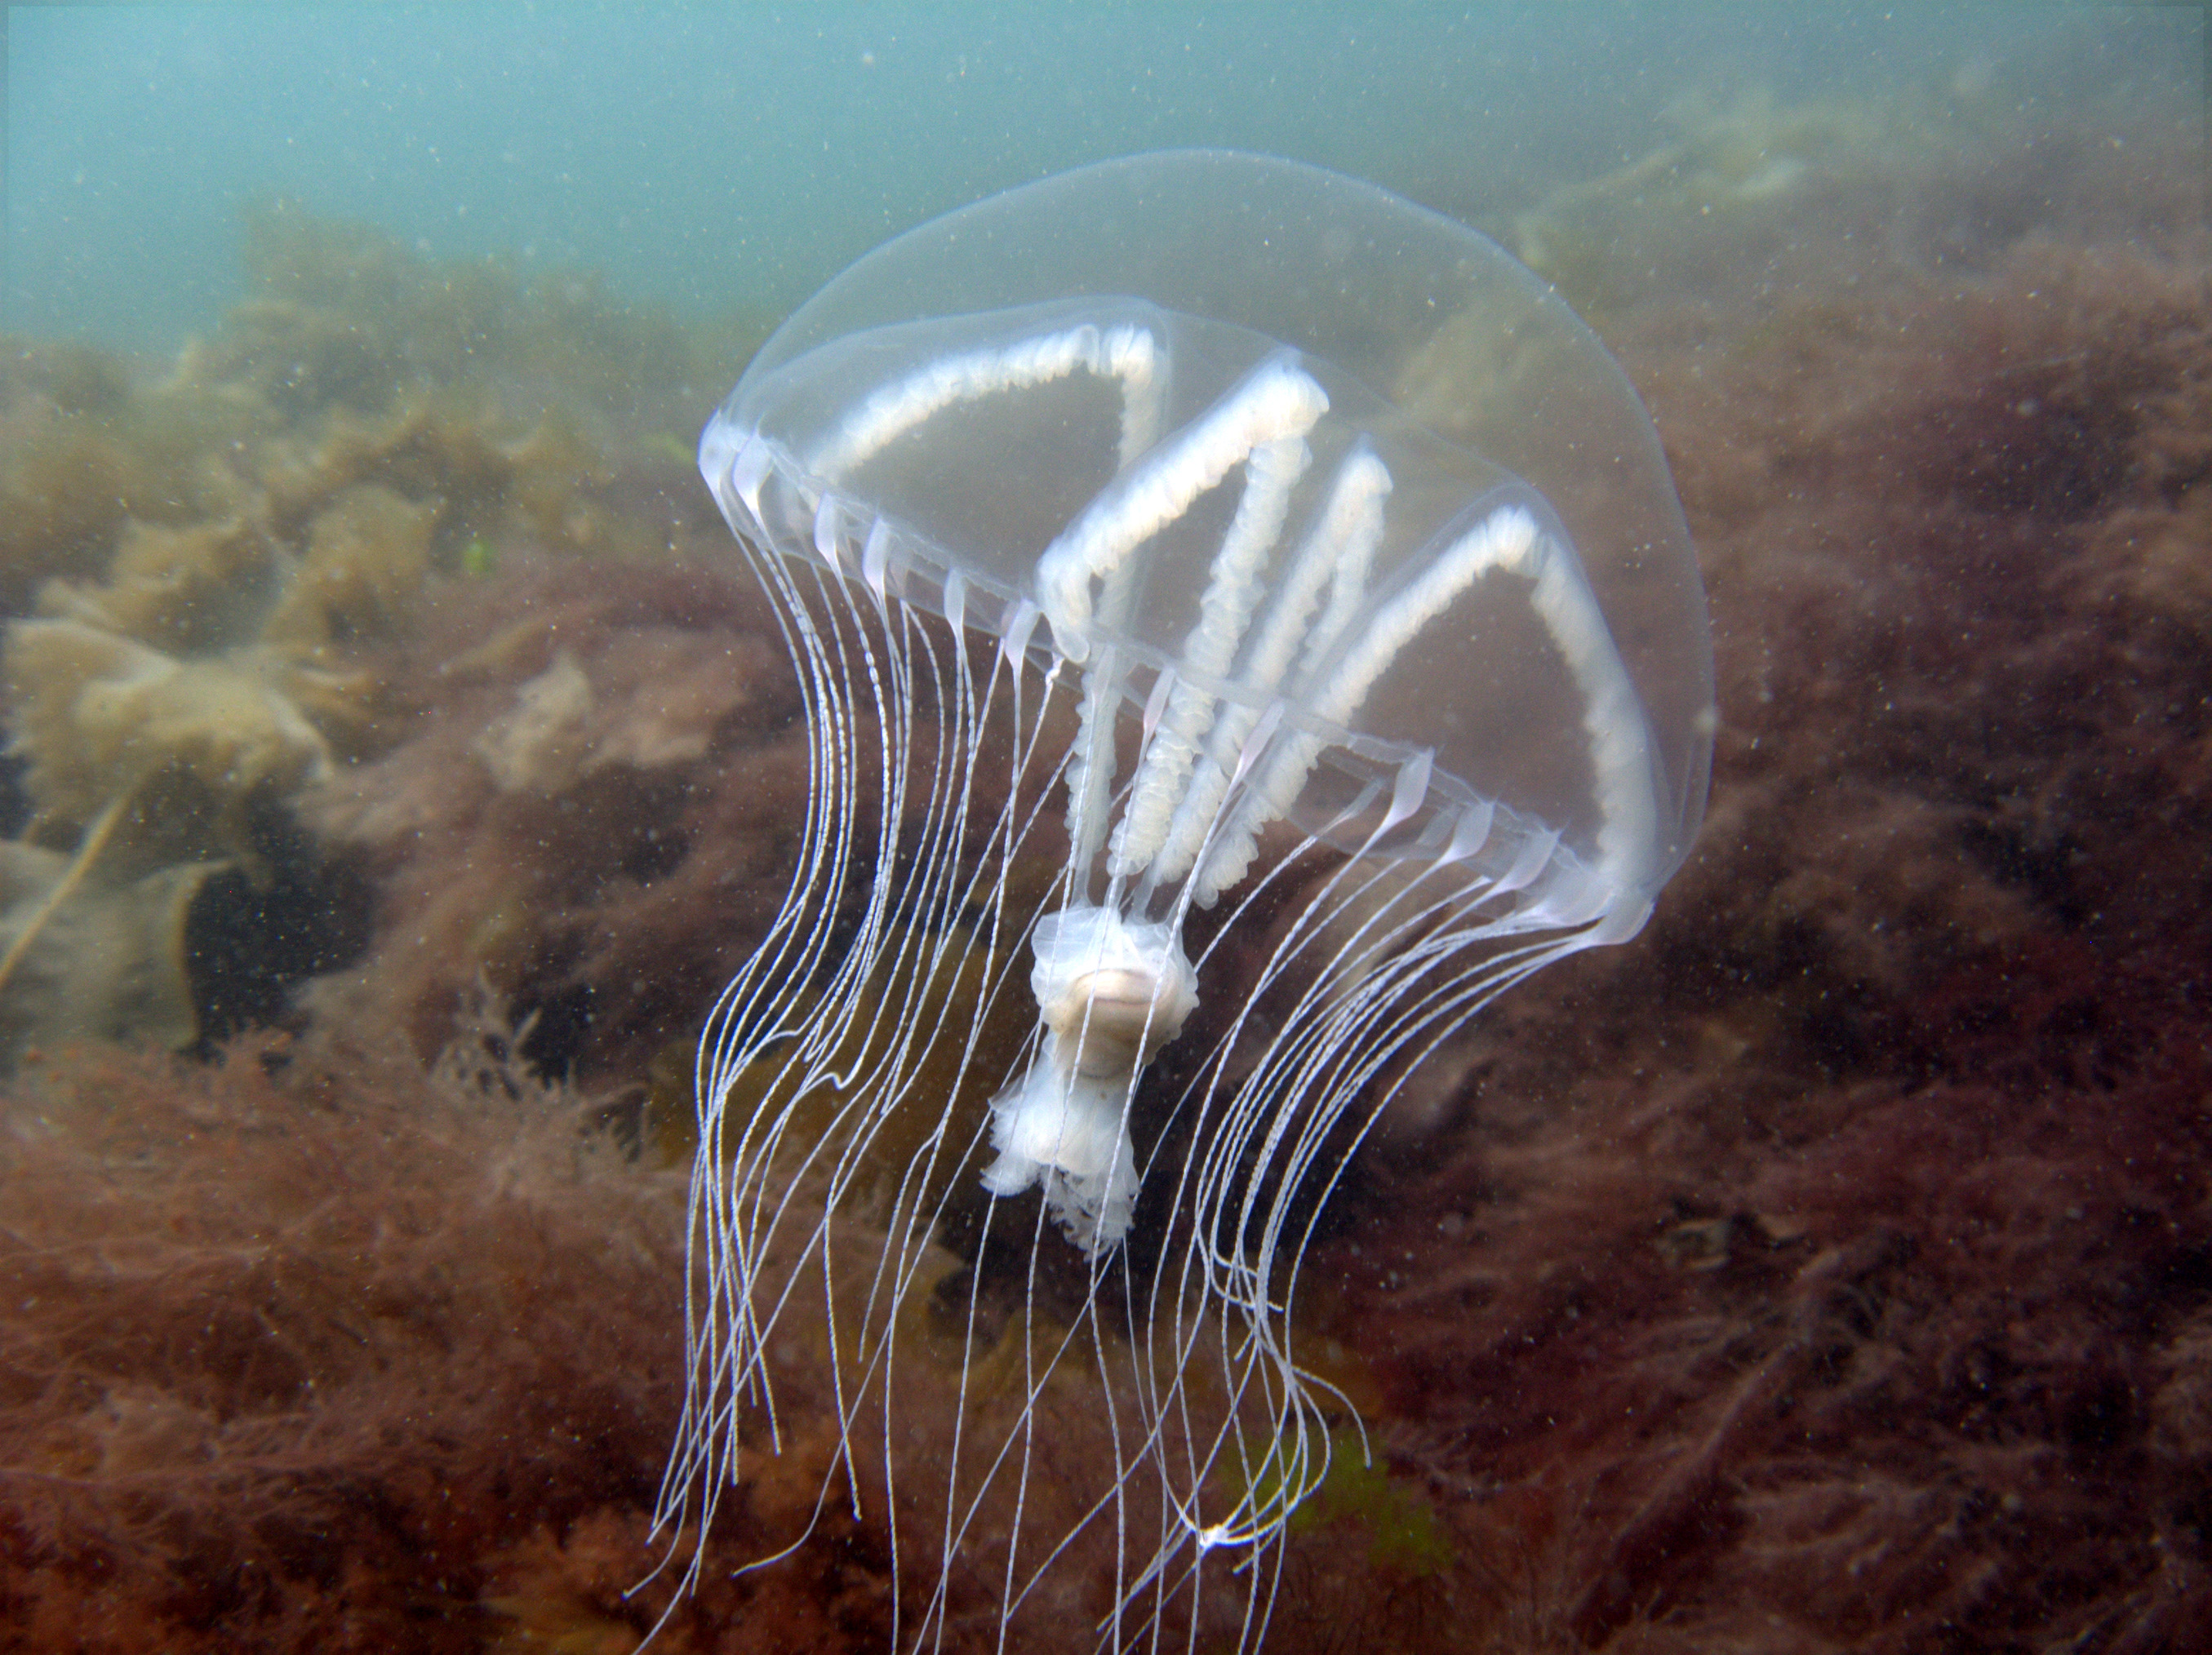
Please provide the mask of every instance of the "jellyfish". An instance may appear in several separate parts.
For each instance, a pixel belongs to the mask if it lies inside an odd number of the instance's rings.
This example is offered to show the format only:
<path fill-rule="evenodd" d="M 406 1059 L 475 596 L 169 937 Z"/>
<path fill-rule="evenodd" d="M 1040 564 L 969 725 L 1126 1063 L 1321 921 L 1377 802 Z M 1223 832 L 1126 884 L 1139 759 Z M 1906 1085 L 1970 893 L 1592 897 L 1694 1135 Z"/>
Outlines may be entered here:
<path fill-rule="evenodd" d="M 1048 1647 L 1259 1646 L 1267 1631 L 1291 1513 L 1363 1440 L 1347 1387 L 1299 1341 L 1300 1266 L 1363 1138 L 1422 1060 L 1492 998 L 1555 960 L 1637 933 L 1702 818 L 1714 724 L 1710 642 L 1696 563 L 1654 428 L 1624 374 L 1559 296 L 1481 234 L 1363 182 L 1276 158 L 1185 150 L 1104 162 L 1012 191 L 909 231 L 848 268 L 774 333 L 702 436 L 700 469 L 780 621 L 804 700 L 811 791 L 789 834 L 797 871 L 773 927 L 708 1015 L 697 1059 L 685 1405 L 657 1513 L 662 1532 L 694 1537 L 803 1416 L 828 1422 L 826 1457 L 789 1547 L 839 1505 L 880 1508 L 899 1572 L 897 1644 L 943 1648 L 984 1615 L 1000 1646 L 1031 1616 Z M 949 1585 L 957 1564 L 990 1585 L 985 1609 Z"/>

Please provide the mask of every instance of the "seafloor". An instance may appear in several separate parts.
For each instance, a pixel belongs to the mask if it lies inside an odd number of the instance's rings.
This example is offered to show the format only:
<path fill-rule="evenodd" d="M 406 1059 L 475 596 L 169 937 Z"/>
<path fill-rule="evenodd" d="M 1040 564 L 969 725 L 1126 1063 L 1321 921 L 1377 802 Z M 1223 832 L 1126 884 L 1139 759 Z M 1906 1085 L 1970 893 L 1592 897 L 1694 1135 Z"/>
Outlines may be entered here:
<path fill-rule="evenodd" d="M 1269 1650 L 2177 1651 L 2212 1647 L 2212 273 L 2199 155 L 2154 119 L 2036 139 L 1753 103 L 1686 117 L 1680 143 L 1496 228 L 1564 286 L 1645 392 L 1673 463 L 1712 598 L 1723 718 L 1711 813 L 1693 858 L 1636 942 L 1556 967 L 1468 1028 L 1401 1098 L 1307 1271 L 1309 1336 L 1337 1342 L 1380 1454 L 1323 1487 L 1291 1534 Z M 668 1597 L 645 1531 L 683 1388 L 681 1126 L 690 1043 L 714 994 L 774 914 L 805 802 L 805 750 L 780 646 L 690 465 L 690 439 L 757 338 L 638 318 L 589 285 L 422 264 L 372 233 L 273 209 L 252 229 L 257 296 L 177 362 L 16 340 L 0 365 L 0 581 L 9 752 L 0 912 L 0 1650 L 627 1650 Z M 785 1460 L 764 1460 L 708 1543 L 709 1579 L 655 1646 L 676 1652 L 882 1649 L 893 1609 L 887 1532 L 836 1511 L 786 1563 L 728 1579 L 815 1492 L 824 1416 L 787 1393 Z M 996 1627 L 979 1588 L 947 1646 L 990 1647 Z M 1085 1647 L 1066 1623 L 1017 1628 L 1021 1647 Z"/>

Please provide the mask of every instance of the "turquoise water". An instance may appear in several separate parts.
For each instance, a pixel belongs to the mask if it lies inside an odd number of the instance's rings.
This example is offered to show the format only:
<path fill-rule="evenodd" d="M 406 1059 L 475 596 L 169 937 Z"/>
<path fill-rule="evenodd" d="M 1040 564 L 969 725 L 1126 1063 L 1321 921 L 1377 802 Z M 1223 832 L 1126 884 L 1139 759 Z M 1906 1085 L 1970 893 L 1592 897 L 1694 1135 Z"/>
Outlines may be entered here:
<path fill-rule="evenodd" d="M 525 270 L 580 266 L 605 274 L 618 293 L 694 314 L 789 306 L 869 246 L 946 209 L 1085 161 L 1152 148 L 1210 143 L 1255 149 L 1355 172 L 1455 215 L 1490 224 L 1576 180 L 1602 175 L 1663 142 L 1686 96 L 1725 104 L 1751 86 L 1785 104 L 1821 95 L 2002 104 L 2033 134 L 2039 97 L 2061 118 L 2083 86 L 2106 94 L 2194 72 L 2195 9 L 1915 9 L 1631 7 L 1060 6 L 650 7 L 544 5 L 9 7 L 5 327 L 160 350 L 210 324 L 240 293 L 239 211 L 278 195 L 398 234 L 437 260 L 497 254 Z"/>

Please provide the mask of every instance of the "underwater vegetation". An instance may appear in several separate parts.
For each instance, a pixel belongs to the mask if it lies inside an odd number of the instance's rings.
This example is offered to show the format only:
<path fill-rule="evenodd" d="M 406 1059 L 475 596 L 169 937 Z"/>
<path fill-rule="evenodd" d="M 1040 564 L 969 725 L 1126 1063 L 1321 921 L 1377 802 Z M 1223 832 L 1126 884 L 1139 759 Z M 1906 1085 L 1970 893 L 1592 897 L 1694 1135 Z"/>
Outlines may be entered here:
<path fill-rule="evenodd" d="M 1 648 L 14 819 L 0 964 L 0 1055 L 71 1034 L 149 1034 L 179 1047 L 280 1013 L 288 986 L 360 950 L 370 892 L 347 857 L 356 840 L 307 825 L 307 801 L 402 743 L 432 700 L 406 652 L 441 613 L 469 613 L 536 555 L 665 555 L 679 508 L 662 505 L 674 467 L 651 423 L 695 367 L 720 377 L 724 341 L 617 312 L 588 282 L 554 278 L 526 289 L 493 266 L 435 270 L 365 228 L 313 223 L 279 203 L 248 216 L 246 243 L 257 295 L 173 363 L 153 368 L 106 360 L 84 348 L 25 343 L 0 373 L 0 579 L 10 616 Z M 490 960 L 481 951 L 451 958 L 457 995 Z"/>
<path fill-rule="evenodd" d="M 470 1083 L 523 1070 L 454 1064 L 439 1074 L 373 1051 L 291 1052 L 281 1085 L 268 1072 L 276 1049 L 249 1037 L 216 1066 L 187 1071 L 162 1057 L 84 1052 L 14 1088 L 1 1193 L 8 1314 L 0 1338 L 1 1611 L 8 1648 L 485 1649 L 532 1612 L 536 1539 L 652 1494 L 648 1465 L 664 1431 L 655 1375 L 676 1360 L 681 1259 L 663 1214 L 673 1195 L 606 1143 L 578 1141 L 575 1100 L 538 1086 Z"/>
<path fill-rule="evenodd" d="M 1330 1470 L 1283 1533 L 1269 1650 L 2179 1650 L 2212 1645 L 2212 1038 L 2206 1000 L 2212 794 L 2212 260 L 2189 159 L 2128 128 L 2129 149 L 2050 142 L 2023 158 L 1814 146 L 1777 194 L 1674 224 L 1680 263 L 1606 288 L 1602 332 L 1657 421 L 1711 601 L 1721 720 L 1705 828 L 1641 935 L 1555 964 L 1490 1007 L 1413 1071 L 1334 1196 L 1302 1275 L 1297 1348 L 1359 1410 L 1329 1409 Z M 371 338 L 394 390 L 331 370 L 286 406 L 76 347 L 10 345 L 0 457 L 9 617 L 88 627 L 76 683 L 126 682 L 136 648 L 289 701 L 316 736 L 230 817 L 185 761 L 149 780 L 181 804 L 169 838 L 125 820 L 48 922 L 184 931 L 185 1028 L 142 1005 L 17 1040 L 0 1130 L 0 1648 L 628 1650 L 673 1604 L 655 1649 L 880 1651 L 927 1605 L 885 1488 L 815 1504 L 841 1449 L 827 1325 L 775 1349 L 781 1455 L 750 1456 L 680 1600 L 649 1529 L 681 1408 L 688 1043 L 783 900 L 808 790 L 808 741 L 773 619 L 690 469 L 650 440 L 696 426 L 610 412 L 550 366 L 450 372 L 431 290 L 459 274 L 377 254 L 405 302 L 328 282 L 286 299 Z M 957 1228 L 925 1258 L 901 1353 L 902 1451 L 925 1470 L 951 1464 L 959 1389 L 1018 1398 L 1023 1378 L 970 1355 L 964 1311 L 1022 1286 L 968 1272 Z M 361 617 L 313 650 L 269 626 L 325 512 L 398 537 L 436 497 L 420 585 L 303 606 Z M 114 774 L 82 758 L 43 801 L 16 786 L 9 908 L 62 880 Z M 946 1574 L 945 1647 L 996 1648 L 1007 1514 L 987 1509 Z M 204 547 L 205 627 L 161 623 L 118 555 L 157 528 Z M 305 932 L 313 947 L 275 984 L 213 979 L 276 1029 L 234 1034 L 209 1015 L 202 937 L 242 938 L 245 958 Z M 1039 1485 L 1091 1487 L 1115 1450 L 1087 1374 L 1038 1446 Z M 1012 1647 L 1056 1648 L 1113 1580 L 1110 1561 L 1074 1584 Z M 340 720 L 286 687 L 295 669 L 372 675 Z M 484 301 L 504 338 L 536 337 L 529 292 Z M 702 410 L 733 379 L 743 351 L 684 376 Z M 538 473 L 514 455 L 538 430 L 584 454 Z M 40 603 L 56 577 L 118 625 Z M 1017 1049 L 1035 1020 L 1024 1002 L 986 1037 Z M 774 1567 L 736 1572 L 813 1520 L 810 1538 Z M 1079 1267 L 1042 1283 L 1079 1303 Z"/>

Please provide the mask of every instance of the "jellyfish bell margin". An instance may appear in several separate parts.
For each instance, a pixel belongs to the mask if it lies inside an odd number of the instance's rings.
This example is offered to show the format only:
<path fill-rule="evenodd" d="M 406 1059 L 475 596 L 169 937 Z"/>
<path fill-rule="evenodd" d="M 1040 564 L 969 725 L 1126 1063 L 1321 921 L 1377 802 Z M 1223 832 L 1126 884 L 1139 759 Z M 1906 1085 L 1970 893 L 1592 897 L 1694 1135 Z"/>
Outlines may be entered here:
<path fill-rule="evenodd" d="M 1104 163 L 999 196 L 911 232 L 852 266 L 778 330 L 702 437 L 701 471 L 776 609 L 806 699 L 814 788 L 793 882 L 775 928 L 715 1005 L 700 1048 L 688 1402 L 657 1515 L 670 1532 L 696 1532 L 757 1443 L 779 1447 L 779 1397 L 769 1354 L 818 1293 L 837 1445 L 820 1498 L 894 1498 L 902 1425 L 932 1383 L 902 1306 L 925 1289 L 965 1316 L 932 1511 L 908 1548 L 988 1560 L 1003 1627 L 1054 1570 L 1094 1569 L 1100 1647 L 1174 1633 L 1258 1643 L 1273 1597 L 1266 1555 L 1325 1469 L 1345 1399 L 1297 1361 L 1290 1307 L 1315 1214 L 1395 1080 L 1494 995 L 1558 957 L 1639 929 L 1701 817 L 1712 732 L 1711 652 L 1695 561 L 1650 420 L 1603 347 L 1537 280 L 1480 235 L 1356 180 L 1261 156 L 1191 150 Z M 1069 1494 L 1042 1471 L 1042 1400 L 1081 1374 L 1096 1390 L 1097 1487 Z M 903 1614 L 900 1641 L 942 1640 L 957 1613 L 942 1572 Z"/>

